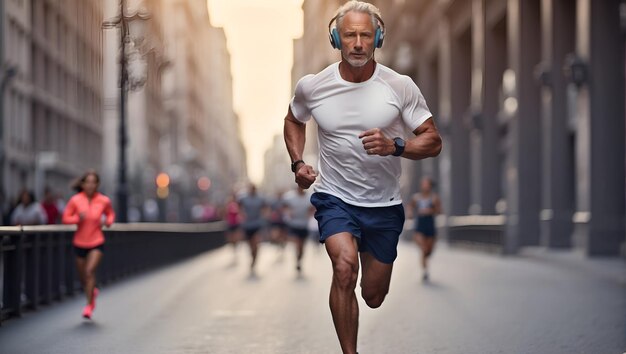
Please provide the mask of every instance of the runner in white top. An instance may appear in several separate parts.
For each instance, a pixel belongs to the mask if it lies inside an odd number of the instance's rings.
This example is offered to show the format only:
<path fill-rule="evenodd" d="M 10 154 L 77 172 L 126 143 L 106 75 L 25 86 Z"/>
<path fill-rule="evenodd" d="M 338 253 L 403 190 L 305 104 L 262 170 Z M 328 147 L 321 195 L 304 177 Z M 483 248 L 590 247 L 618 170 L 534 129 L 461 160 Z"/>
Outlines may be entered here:
<path fill-rule="evenodd" d="M 300 275 L 302 269 L 302 260 L 305 242 L 309 232 L 308 227 L 308 223 L 311 209 L 313 208 L 310 201 L 310 196 L 307 192 L 298 186 L 297 190 L 285 193 L 284 198 L 284 203 L 286 207 L 286 222 L 289 227 L 289 231 L 296 245 L 296 269 Z"/>
<path fill-rule="evenodd" d="M 371 156 L 364 151 L 360 133 L 371 129 L 380 128 L 381 133 L 389 137 L 402 137 L 407 126 L 412 132 L 432 116 L 420 91 L 410 77 L 399 74 L 380 64 L 376 64 L 372 76 L 366 81 L 357 83 L 348 81 L 341 77 L 338 63 L 334 63 L 316 75 L 307 75 L 297 83 L 294 97 L 290 105 L 291 112 L 297 120 L 304 123 L 313 116 L 318 126 L 318 135 L 320 150 L 319 168 L 320 180 L 315 186 L 315 191 L 331 194 L 352 205 L 370 207 L 386 206 L 400 204 L 401 200 L 398 180 L 401 173 L 400 159 L 387 157 L 395 150 L 387 150 L 387 155 Z"/>
<path fill-rule="evenodd" d="M 336 331 L 343 353 L 356 353 L 358 325 L 358 304 L 355 293 L 360 261 L 362 271 L 361 294 L 368 306 L 375 308 L 381 305 L 388 291 L 393 264 L 397 254 L 397 244 L 404 222 L 404 213 L 399 192 L 400 157 L 416 160 L 438 155 L 441 149 L 441 139 L 422 95 L 411 79 L 375 62 L 374 49 L 381 47 L 384 39 L 384 24 L 376 7 L 368 3 L 352 0 L 340 7 L 329 25 L 331 44 L 341 50 L 342 62 L 330 66 L 318 74 L 305 77 L 299 81 L 284 123 L 284 137 L 291 160 L 296 183 L 302 188 L 309 188 L 318 178 L 317 172 L 302 160 L 305 143 L 305 122 L 312 117 L 320 127 L 318 135 L 320 148 L 319 181 L 310 200 L 316 209 L 315 217 L 319 222 L 320 241 L 325 243 L 333 268 L 333 277 L 330 293 L 330 307 Z M 407 140 L 403 139 L 406 126 L 416 135 Z M 330 28 L 334 21 L 336 28 Z"/>

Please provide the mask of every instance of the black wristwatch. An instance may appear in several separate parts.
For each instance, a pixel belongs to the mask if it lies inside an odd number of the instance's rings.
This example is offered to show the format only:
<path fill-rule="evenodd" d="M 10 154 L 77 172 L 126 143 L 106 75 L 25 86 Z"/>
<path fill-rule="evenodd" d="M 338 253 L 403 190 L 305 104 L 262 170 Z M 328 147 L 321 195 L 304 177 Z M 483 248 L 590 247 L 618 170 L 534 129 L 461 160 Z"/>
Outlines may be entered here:
<path fill-rule="evenodd" d="M 297 165 L 301 163 L 306 163 L 302 160 L 297 160 L 291 163 L 291 171 L 295 173 L 296 171 Z"/>
<path fill-rule="evenodd" d="M 405 149 L 405 142 L 402 138 L 398 137 L 396 137 L 392 140 L 394 141 L 395 150 L 393 154 L 391 155 L 396 156 L 401 156 L 403 153 Z"/>

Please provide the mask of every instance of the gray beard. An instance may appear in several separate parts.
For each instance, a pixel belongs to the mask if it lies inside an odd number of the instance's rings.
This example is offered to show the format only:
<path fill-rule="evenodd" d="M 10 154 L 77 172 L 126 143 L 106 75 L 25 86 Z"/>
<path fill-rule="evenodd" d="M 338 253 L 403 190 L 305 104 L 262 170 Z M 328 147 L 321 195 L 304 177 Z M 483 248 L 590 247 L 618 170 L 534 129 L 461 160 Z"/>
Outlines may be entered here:
<path fill-rule="evenodd" d="M 356 62 L 350 59 L 346 59 L 351 66 L 354 67 L 362 67 L 367 63 L 369 59 L 367 59 L 361 62 L 361 61 Z"/>
<path fill-rule="evenodd" d="M 366 64 L 372 59 L 373 59 L 374 54 L 372 51 L 372 55 L 371 55 L 362 61 L 355 61 L 346 57 L 342 58 L 345 60 L 353 67 L 362 67 Z"/>

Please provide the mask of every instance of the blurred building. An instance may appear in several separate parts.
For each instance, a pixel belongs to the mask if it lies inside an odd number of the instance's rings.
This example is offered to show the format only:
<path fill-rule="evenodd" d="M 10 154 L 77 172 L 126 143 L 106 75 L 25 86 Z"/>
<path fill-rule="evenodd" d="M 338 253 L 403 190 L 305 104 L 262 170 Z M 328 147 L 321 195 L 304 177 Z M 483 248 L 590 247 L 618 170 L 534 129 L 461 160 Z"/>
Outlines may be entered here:
<path fill-rule="evenodd" d="M 239 116 L 234 112 L 233 97 L 233 84 L 230 55 L 227 48 L 224 28 L 205 27 L 206 42 L 208 46 L 208 53 L 205 57 L 207 63 L 203 67 L 209 80 L 208 89 L 203 96 L 210 119 L 206 126 L 207 144 L 206 156 L 208 165 L 208 176 L 212 182 L 210 197 L 215 203 L 222 203 L 234 186 L 247 179 L 246 153 L 242 142 Z"/>
<path fill-rule="evenodd" d="M 168 20 L 165 25 L 168 58 L 172 61 L 171 67 L 167 70 L 164 84 L 166 105 L 171 122 L 170 131 L 177 132 L 167 148 L 171 159 L 166 170 L 171 170 L 172 181 L 177 184 L 180 197 L 189 201 L 191 197 L 202 196 L 223 200 L 234 184 L 246 178 L 245 157 L 239 131 L 239 120 L 233 110 L 232 79 L 230 68 L 230 60 L 223 31 L 211 26 L 206 0 L 164 0 Z M 198 182 L 201 178 L 209 178 L 211 182 L 209 190 L 200 190 Z"/>
<path fill-rule="evenodd" d="M 4 81 L 9 70 L 15 70 L 16 75 L 5 82 L 6 88 L 3 93 L 3 109 L 0 113 L 3 135 L 1 145 L 3 156 L 0 168 L 2 191 L 9 198 L 14 197 L 21 188 L 35 189 L 37 197 L 41 197 L 45 183 L 66 195 L 70 193 L 69 183 L 88 167 L 101 167 L 102 145 L 102 45 L 101 26 L 103 15 L 103 6 L 100 0 L 21 1 L 2 1 L 0 8 L 0 45 L 4 54 L 0 59 L 0 79 Z"/>
<path fill-rule="evenodd" d="M 126 105 L 127 119 L 127 177 L 129 193 L 129 205 L 131 209 L 131 220 L 137 218 L 144 200 L 155 197 L 154 177 L 163 169 L 160 148 L 161 137 L 167 134 L 166 125 L 166 116 L 162 96 L 162 75 L 169 63 L 165 55 L 163 27 L 163 12 L 161 0 L 126 0 L 125 16 L 129 17 L 141 15 L 150 16 L 148 20 L 135 19 L 131 22 L 130 35 L 131 39 L 127 47 L 128 89 Z M 104 148 L 103 155 L 102 190 L 113 198 L 117 190 L 119 167 L 119 148 L 120 50 L 120 29 L 108 29 L 103 32 L 105 47 L 104 84 L 105 96 Z M 110 0 L 105 2 L 105 19 L 115 19 L 119 14 L 120 4 L 119 0 Z"/>
<path fill-rule="evenodd" d="M 293 87 L 301 77 L 307 74 L 313 74 L 319 72 L 331 63 L 338 61 L 340 57 L 337 51 L 331 47 L 328 37 L 328 23 L 334 15 L 337 8 L 346 1 L 339 0 L 304 0 L 302 5 L 303 15 L 303 33 L 302 37 L 294 41 L 294 64 L 292 70 L 292 82 Z"/>
<path fill-rule="evenodd" d="M 278 192 L 282 192 L 296 187 L 294 174 L 290 172 L 291 164 L 285 145 L 283 134 L 279 134 L 274 137 L 273 142 L 269 149 L 264 153 L 264 179 L 262 184 L 260 187 L 267 196 L 275 196 Z"/>
<path fill-rule="evenodd" d="M 623 17 L 625 10 L 623 1 L 516 0 L 502 1 L 478 0 L 403 0 L 385 1 L 371 1 L 380 7 L 387 30 L 384 47 L 377 52 L 377 59 L 400 72 L 412 76 L 425 96 L 444 139 L 444 148 L 439 158 L 405 166 L 405 192 L 415 192 L 421 175 L 428 174 L 437 180 L 446 215 L 443 230 L 449 239 L 497 245 L 504 253 L 516 253 L 523 246 L 541 245 L 554 248 L 579 248 L 589 255 L 616 255 L 624 248 L 626 210 L 624 81 L 625 53 Z M 308 62 L 294 67 L 293 75 L 319 71 L 323 55 L 312 49 L 326 42 L 328 15 L 315 31 L 306 26 L 302 42 L 297 42 L 296 61 Z M 316 18 L 336 4 L 304 2 L 305 18 Z"/>
<path fill-rule="evenodd" d="M 161 216 L 171 220 L 186 221 L 195 197 L 225 198 L 234 183 L 245 178 L 245 154 L 239 133 L 239 121 L 233 110 L 230 59 L 223 30 L 211 26 L 206 1 L 160 0 L 126 0 L 128 17 L 142 14 L 150 16 L 143 26 L 131 26 L 140 19 L 132 20 L 130 31 L 132 42 L 127 48 L 129 87 L 127 106 L 127 164 L 129 192 L 129 211 L 141 211 L 146 201 L 162 198 L 160 206 L 170 211 L 161 211 Z M 119 31 L 109 31 L 105 38 L 107 45 L 106 118 L 106 146 L 111 146 L 104 155 L 106 170 L 105 186 L 113 193 L 117 187 L 119 160 L 118 142 L 119 135 Z M 170 178 L 168 189 L 157 196 L 156 176 L 164 171 Z M 108 18 L 113 18 L 119 14 L 119 0 L 107 0 Z"/>

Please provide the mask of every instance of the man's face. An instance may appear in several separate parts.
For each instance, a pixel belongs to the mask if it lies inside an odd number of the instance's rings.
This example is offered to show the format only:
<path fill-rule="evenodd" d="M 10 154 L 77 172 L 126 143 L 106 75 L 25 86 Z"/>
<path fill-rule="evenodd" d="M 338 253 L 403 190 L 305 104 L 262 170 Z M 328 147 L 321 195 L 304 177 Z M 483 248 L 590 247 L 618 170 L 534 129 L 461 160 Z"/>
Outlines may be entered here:
<path fill-rule="evenodd" d="M 374 49 L 374 45 L 375 29 L 372 23 L 370 15 L 366 13 L 354 12 L 348 12 L 343 18 L 341 26 L 338 30 L 340 34 L 342 58 L 348 62 L 352 67 L 362 67 L 373 57 Z"/>

